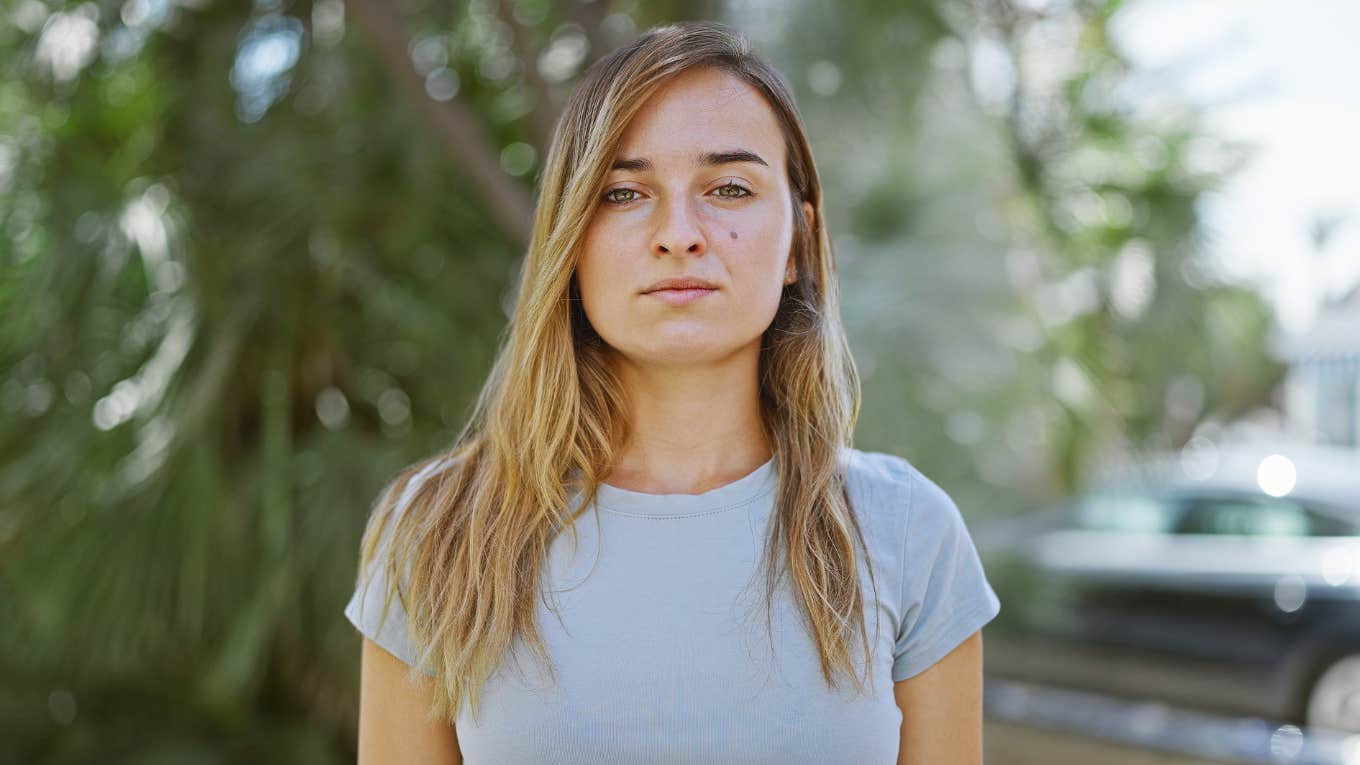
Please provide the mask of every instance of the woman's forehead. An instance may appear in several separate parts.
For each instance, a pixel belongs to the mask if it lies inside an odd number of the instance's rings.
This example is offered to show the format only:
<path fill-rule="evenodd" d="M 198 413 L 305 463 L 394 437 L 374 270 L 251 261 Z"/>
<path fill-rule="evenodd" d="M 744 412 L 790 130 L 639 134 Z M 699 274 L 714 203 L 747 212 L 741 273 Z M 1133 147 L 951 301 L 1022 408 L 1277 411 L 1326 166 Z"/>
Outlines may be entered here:
<path fill-rule="evenodd" d="M 726 70 L 703 68 L 682 73 L 668 82 L 645 102 L 626 129 L 620 142 L 617 158 L 650 160 L 654 166 L 675 163 L 688 165 L 705 154 L 739 148 L 759 154 L 772 169 L 784 161 L 783 134 L 773 110 L 760 92 L 746 81 Z"/>

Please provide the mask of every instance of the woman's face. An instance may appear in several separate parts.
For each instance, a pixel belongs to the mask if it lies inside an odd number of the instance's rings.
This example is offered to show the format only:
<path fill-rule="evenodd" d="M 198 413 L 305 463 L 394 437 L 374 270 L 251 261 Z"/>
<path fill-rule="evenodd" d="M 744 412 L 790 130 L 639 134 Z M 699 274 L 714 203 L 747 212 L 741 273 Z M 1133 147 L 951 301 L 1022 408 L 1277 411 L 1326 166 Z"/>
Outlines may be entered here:
<path fill-rule="evenodd" d="M 758 341 L 776 314 L 783 286 L 794 281 L 792 197 L 785 170 L 785 143 L 776 117 L 760 92 L 736 76 L 717 68 L 700 68 L 677 75 L 647 101 L 625 130 L 613 167 L 600 190 L 601 200 L 588 228 L 576 273 L 585 314 L 606 343 L 631 362 L 650 365 L 681 365 L 717 362 Z M 647 291 L 660 281 L 673 278 L 694 278 L 708 283 L 712 289 Z M 813 208 L 804 202 L 805 215 L 811 224 Z"/>

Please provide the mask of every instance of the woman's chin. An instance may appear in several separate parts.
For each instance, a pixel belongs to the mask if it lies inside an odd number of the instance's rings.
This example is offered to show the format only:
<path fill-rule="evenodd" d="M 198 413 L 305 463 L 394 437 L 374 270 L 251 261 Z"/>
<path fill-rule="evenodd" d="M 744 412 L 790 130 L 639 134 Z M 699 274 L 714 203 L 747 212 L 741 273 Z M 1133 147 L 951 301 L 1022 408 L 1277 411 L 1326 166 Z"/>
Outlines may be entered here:
<path fill-rule="evenodd" d="M 660 367 L 681 367 L 711 365 L 724 362 L 752 343 L 736 341 L 727 338 L 678 336 L 670 338 L 655 339 L 637 352 L 627 354 L 634 363 Z M 758 337 L 753 341 L 758 344 Z"/>

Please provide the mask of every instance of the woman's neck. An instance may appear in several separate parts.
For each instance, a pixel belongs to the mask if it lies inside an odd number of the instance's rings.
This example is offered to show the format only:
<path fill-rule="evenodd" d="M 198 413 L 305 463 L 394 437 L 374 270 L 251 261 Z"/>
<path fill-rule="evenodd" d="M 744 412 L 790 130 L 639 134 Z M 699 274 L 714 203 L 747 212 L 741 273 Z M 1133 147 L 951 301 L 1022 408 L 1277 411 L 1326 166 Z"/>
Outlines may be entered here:
<path fill-rule="evenodd" d="M 772 452 L 762 424 L 758 379 L 758 347 L 711 365 L 688 367 L 641 367 L 629 364 L 618 369 L 632 405 L 632 437 L 616 457 L 614 470 L 604 481 L 619 488 L 648 493 L 699 493 L 724 485 L 749 473 L 771 459 Z"/>

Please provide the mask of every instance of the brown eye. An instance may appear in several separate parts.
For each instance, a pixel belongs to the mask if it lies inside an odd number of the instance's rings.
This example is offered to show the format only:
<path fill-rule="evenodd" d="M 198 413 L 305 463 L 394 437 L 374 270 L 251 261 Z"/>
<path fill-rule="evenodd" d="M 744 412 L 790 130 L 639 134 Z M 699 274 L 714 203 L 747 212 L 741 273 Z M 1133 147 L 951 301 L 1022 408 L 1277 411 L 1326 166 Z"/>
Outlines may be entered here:
<path fill-rule="evenodd" d="M 627 203 L 634 200 L 638 192 L 636 190 L 627 188 L 617 188 L 607 191 L 604 196 L 605 201 L 617 204 Z M 632 197 L 619 198 L 618 194 L 633 195 Z"/>
<path fill-rule="evenodd" d="M 730 183 L 716 189 L 718 196 L 733 199 L 751 195 L 749 191 L 738 184 Z"/>

